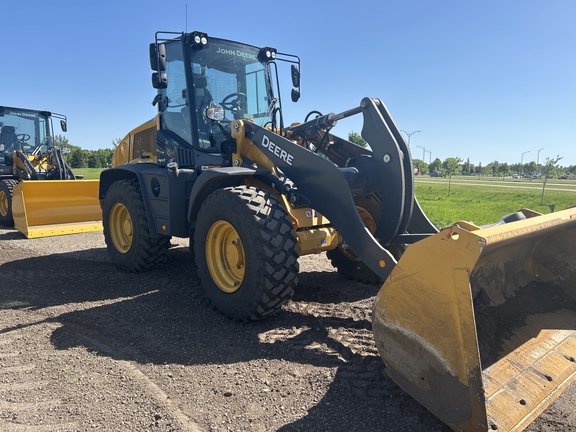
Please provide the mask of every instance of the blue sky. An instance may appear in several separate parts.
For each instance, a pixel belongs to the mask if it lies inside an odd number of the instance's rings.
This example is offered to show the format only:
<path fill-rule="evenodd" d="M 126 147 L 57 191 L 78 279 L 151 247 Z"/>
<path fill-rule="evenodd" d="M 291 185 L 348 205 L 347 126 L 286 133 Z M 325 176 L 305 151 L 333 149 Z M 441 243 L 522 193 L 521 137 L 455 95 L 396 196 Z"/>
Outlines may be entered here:
<path fill-rule="evenodd" d="M 411 134 L 411 149 L 415 158 L 423 158 L 423 146 L 434 158 L 456 157 L 485 165 L 494 160 L 510 163 L 526 162 L 539 158 L 540 164 L 548 157 L 562 156 L 561 165 L 576 165 L 576 4 L 574 0 L 459 1 L 389 0 L 360 1 L 190 1 L 133 1 L 33 0 L 3 2 L 1 13 L 3 41 L 0 104 L 49 110 L 67 115 L 70 129 L 65 135 L 71 143 L 88 149 L 111 148 L 111 142 L 155 115 L 147 49 L 157 30 L 178 31 L 202 31 L 214 36 L 241 41 L 258 46 L 272 46 L 283 52 L 299 55 L 302 62 L 302 97 L 296 105 L 289 101 L 289 77 L 285 75 L 284 110 L 287 122 L 302 121 L 309 110 L 338 113 L 354 107 L 366 96 L 383 99 L 399 128 Z M 341 121 L 335 131 L 342 136 L 361 130 L 361 117 Z"/>

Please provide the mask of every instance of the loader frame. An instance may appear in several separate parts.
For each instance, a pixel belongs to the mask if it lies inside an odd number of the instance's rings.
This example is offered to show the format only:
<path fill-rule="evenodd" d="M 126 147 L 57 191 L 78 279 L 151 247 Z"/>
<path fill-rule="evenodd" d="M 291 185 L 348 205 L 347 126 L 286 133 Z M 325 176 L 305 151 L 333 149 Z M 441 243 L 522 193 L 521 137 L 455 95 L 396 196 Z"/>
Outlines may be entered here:
<path fill-rule="evenodd" d="M 440 231 L 429 221 L 416 200 L 410 150 L 382 100 L 363 98 L 358 106 L 338 114 L 317 114 L 310 120 L 284 127 L 276 64 L 278 51 L 209 37 L 204 33 L 158 33 L 149 51 L 158 116 L 126 135 L 115 154 L 116 166 L 101 173 L 99 195 L 104 215 L 104 235 L 112 258 L 118 267 L 134 272 L 154 268 L 165 262 L 171 236 L 188 237 L 208 300 L 225 315 L 237 321 L 256 321 L 276 312 L 290 299 L 297 282 L 297 254 L 330 252 L 341 246 L 385 283 L 376 300 L 373 322 L 376 344 L 392 379 L 456 431 L 521 430 L 576 378 L 575 273 L 576 209 L 569 209 L 548 218 L 525 210 L 523 220 L 506 219 L 507 224 L 483 228 L 464 221 Z M 223 74 L 230 73 L 236 64 L 261 74 L 268 110 L 245 116 L 249 97 L 243 93 L 242 69 L 235 70 L 238 90 L 222 98 L 221 104 L 196 104 L 210 93 L 205 69 L 209 59 L 215 61 Z M 496 339 L 482 327 L 500 312 L 507 319 L 510 310 L 497 308 L 514 298 L 510 305 L 535 303 L 544 290 L 554 291 L 556 303 L 530 313 L 517 306 L 520 320 L 509 320 L 507 327 L 492 326 L 500 333 Z M 365 149 L 330 133 L 337 122 L 355 115 L 363 115 L 362 135 L 370 147 Z M 291 64 L 293 102 L 300 96 L 299 58 L 284 54 Z M 572 241 L 561 249 L 561 260 L 555 260 L 556 250 L 548 245 L 564 235 Z M 176 81 L 170 65 L 171 55 L 186 65 Z M 367 208 L 360 209 L 358 203 L 365 200 L 377 208 L 366 219 Z M 211 44 L 234 60 L 215 59 Z M 170 113 L 189 126 L 180 132 Z M 532 338 L 534 332 L 549 326 L 544 335 Z M 225 119 L 226 110 L 235 118 Z"/>

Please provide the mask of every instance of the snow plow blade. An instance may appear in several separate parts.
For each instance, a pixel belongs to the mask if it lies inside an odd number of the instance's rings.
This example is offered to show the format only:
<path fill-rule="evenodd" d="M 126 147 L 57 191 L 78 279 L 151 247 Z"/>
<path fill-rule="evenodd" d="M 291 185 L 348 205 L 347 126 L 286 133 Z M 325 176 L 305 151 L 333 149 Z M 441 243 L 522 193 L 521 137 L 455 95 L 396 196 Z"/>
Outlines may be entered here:
<path fill-rule="evenodd" d="M 482 229 L 465 221 L 409 246 L 378 293 L 373 313 L 373 328 L 376 344 L 390 376 L 395 382 L 455 431 L 519 431 L 526 427 L 576 379 L 576 207 L 544 216 L 524 209 L 527 219 Z"/>
<path fill-rule="evenodd" d="M 21 232 L 28 238 L 44 237 L 87 232 L 102 230 L 102 214 L 98 197 L 99 180 L 31 180 L 19 182 L 14 188 L 12 208 L 15 228 Z"/>

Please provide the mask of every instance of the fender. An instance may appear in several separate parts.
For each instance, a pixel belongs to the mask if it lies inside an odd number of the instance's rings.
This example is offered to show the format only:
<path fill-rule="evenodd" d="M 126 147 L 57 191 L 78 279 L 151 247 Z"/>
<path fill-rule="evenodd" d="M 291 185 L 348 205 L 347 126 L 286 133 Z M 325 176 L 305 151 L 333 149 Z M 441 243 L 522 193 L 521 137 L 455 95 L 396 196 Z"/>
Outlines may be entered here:
<path fill-rule="evenodd" d="M 137 180 L 139 184 L 145 209 L 150 234 L 152 237 L 167 236 L 187 237 L 190 230 L 190 225 L 186 217 L 186 210 L 188 206 L 188 200 L 182 198 L 190 196 L 188 191 L 191 191 L 197 178 L 196 170 L 190 169 L 169 169 L 151 164 L 136 164 L 132 165 L 124 165 L 108 169 L 102 172 L 100 179 L 99 195 L 101 206 L 108 189 L 114 182 L 121 180 Z"/>
<path fill-rule="evenodd" d="M 195 182 L 192 188 L 190 195 L 188 209 L 188 220 L 191 225 L 194 225 L 198 211 L 208 195 L 217 189 L 225 187 L 238 186 L 245 177 L 252 176 L 261 170 L 243 167 L 225 167 L 223 168 L 210 168 L 202 172 L 202 173 Z"/>

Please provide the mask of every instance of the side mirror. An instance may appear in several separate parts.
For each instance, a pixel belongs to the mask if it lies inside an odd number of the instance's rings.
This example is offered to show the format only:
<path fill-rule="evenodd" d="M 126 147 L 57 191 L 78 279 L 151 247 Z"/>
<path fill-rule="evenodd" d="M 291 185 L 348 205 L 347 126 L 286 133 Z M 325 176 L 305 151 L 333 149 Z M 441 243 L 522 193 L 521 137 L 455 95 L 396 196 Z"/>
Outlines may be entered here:
<path fill-rule="evenodd" d="M 167 74 L 164 72 L 154 72 L 152 75 L 152 84 L 153 88 L 158 89 L 166 89 L 168 86 L 168 81 Z"/>
<path fill-rule="evenodd" d="M 299 100 L 300 96 L 300 92 L 297 90 L 296 89 L 292 89 L 291 94 L 291 98 L 293 102 L 297 102 Z"/>
<path fill-rule="evenodd" d="M 150 65 L 152 70 L 158 72 L 166 70 L 166 52 L 164 44 L 158 44 L 154 43 L 150 45 L 149 53 L 150 61 Z"/>
<path fill-rule="evenodd" d="M 66 120 L 62 119 L 61 121 L 60 119 L 60 125 L 63 132 L 67 132 L 67 125 Z"/>
<path fill-rule="evenodd" d="M 300 85 L 300 72 L 298 68 L 293 64 L 291 66 L 291 73 L 292 83 L 294 87 L 299 87 Z"/>

